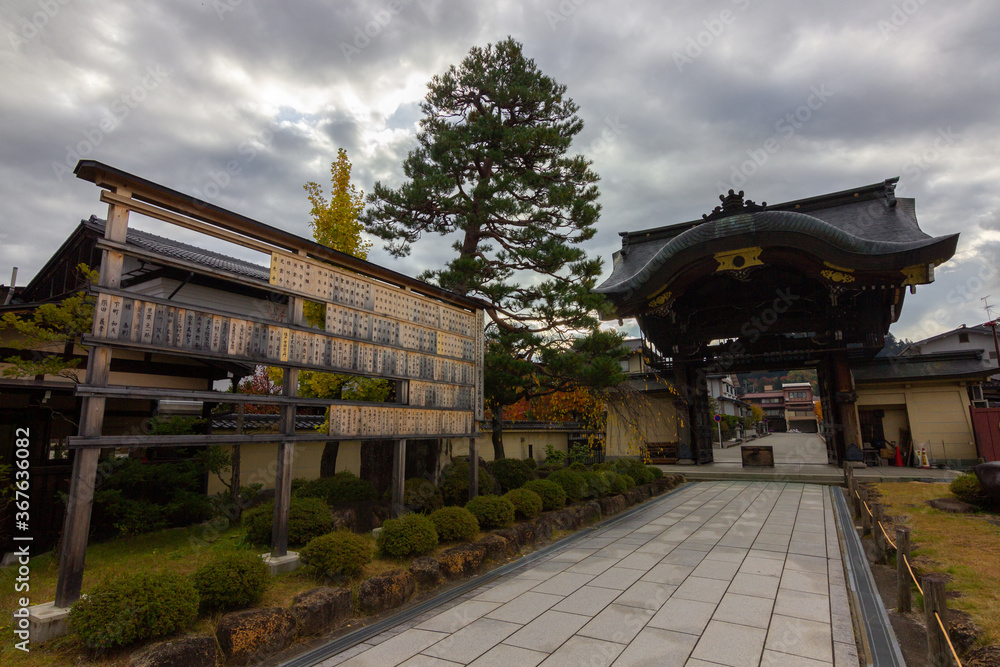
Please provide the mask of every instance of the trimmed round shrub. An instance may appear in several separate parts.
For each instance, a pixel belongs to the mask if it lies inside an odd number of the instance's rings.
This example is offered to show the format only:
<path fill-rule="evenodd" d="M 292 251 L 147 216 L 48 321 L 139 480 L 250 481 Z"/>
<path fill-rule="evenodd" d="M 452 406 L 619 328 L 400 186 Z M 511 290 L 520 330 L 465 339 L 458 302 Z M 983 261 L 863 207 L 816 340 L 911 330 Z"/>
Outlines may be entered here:
<path fill-rule="evenodd" d="M 610 484 L 602 473 L 594 471 L 587 471 L 582 474 L 586 484 L 587 490 L 587 497 L 594 498 L 599 498 L 608 495 L 610 491 Z"/>
<path fill-rule="evenodd" d="M 609 483 L 609 494 L 612 495 L 622 494 L 628 490 L 629 486 L 627 482 L 623 476 L 611 470 L 606 470 L 601 473 Z"/>
<path fill-rule="evenodd" d="M 474 515 L 482 528 L 497 528 L 505 526 L 514 521 L 515 509 L 513 504 L 509 500 L 496 495 L 488 494 L 475 497 L 466 504 L 465 508 Z"/>
<path fill-rule="evenodd" d="M 985 504 L 988 500 L 988 496 L 984 490 L 977 476 L 973 473 L 964 473 L 950 483 L 950 491 L 961 500 L 970 504 L 980 506 Z"/>
<path fill-rule="evenodd" d="M 69 622 L 72 629 L 80 638 L 83 644 L 92 649 L 107 649 L 172 634 L 192 624 L 197 618 L 199 606 L 198 592 L 190 578 L 172 572 L 134 572 L 107 580 L 97 586 L 74 604 L 69 615 Z"/>
<path fill-rule="evenodd" d="M 586 496 L 587 490 L 587 486 L 586 481 L 581 473 L 576 471 L 564 468 L 551 473 L 546 479 L 560 485 L 566 493 L 567 498 L 574 501 L 580 500 Z"/>
<path fill-rule="evenodd" d="M 640 459 L 634 458 L 618 458 L 613 461 L 611 467 L 616 473 L 630 476 L 635 483 L 632 485 L 644 483 L 644 471 L 646 467 Z"/>
<path fill-rule="evenodd" d="M 436 528 L 440 542 L 471 541 L 476 537 L 479 530 L 479 524 L 477 518 L 468 510 L 463 507 L 450 506 L 432 512 L 430 518 Z"/>
<path fill-rule="evenodd" d="M 579 472 L 583 472 L 587 470 L 587 466 L 581 462 L 573 462 L 568 466 L 570 470 Z"/>
<path fill-rule="evenodd" d="M 492 461 L 487 466 L 499 487 L 498 491 L 508 491 L 519 488 L 529 481 L 536 478 L 534 471 L 524 460 L 505 458 Z"/>
<path fill-rule="evenodd" d="M 320 575 L 331 576 L 341 575 L 356 576 L 373 560 L 372 546 L 369 540 L 361 536 L 345 530 L 341 530 L 319 536 L 311 540 L 300 552 L 301 561 Z"/>
<path fill-rule="evenodd" d="M 439 538 L 433 521 L 425 515 L 419 514 L 408 514 L 397 519 L 390 519 L 383 523 L 377 538 L 377 546 L 381 554 L 400 558 L 419 555 L 429 552 L 437 546 Z"/>
<path fill-rule="evenodd" d="M 223 555 L 214 559 L 193 573 L 192 580 L 199 595 L 201 608 L 205 610 L 236 610 L 254 606 L 262 597 L 271 579 L 269 568 L 257 554 L 248 552 L 237 552 Z"/>
<path fill-rule="evenodd" d="M 619 476 L 624 482 L 626 486 L 626 490 L 630 488 L 635 487 L 637 484 L 634 478 L 627 474 L 620 474 Z"/>
<path fill-rule="evenodd" d="M 637 478 L 638 483 L 643 484 L 648 484 L 653 482 L 656 478 L 652 468 L 648 466 L 643 466 L 639 472 L 641 479 Z"/>
<path fill-rule="evenodd" d="M 314 538 L 329 532 L 332 524 L 332 519 L 329 507 L 326 502 L 317 498 L 292 497 L 290 504 L 288 528 L 288 545 L 304 545 Z M 273 500 L 243 513 L 243 523 L 246 528 L 246 540 L 252 544 L 270 546 L 274 509 Z"/>
<path fill-rule="evenodd" d="M 362 480 L 349 471 L 341 471 L 330 477 L 319 478 L 310 480 L 294 480 L 292 485 L 293 495 L 303 498 L 319 498 L 331 505 L 356 502 L 363 502 L 375 500 L 377 496 L 374 486 L 366 480 Z"/>
<path fill-rule="evenodd" d="M 561 509 L 565 506 L 567 497 L 565 490 L 557 483 L 548 479 L 541 479 L 528 482 L 522 487 L 536 493 L 541 497 L 544 511 L 549 511 Z"/>
<path fill-rule="evenodd" d="M 442 494 L 433 483 L 426 479 L 418 477 L 405 480 L 404 485 L 403 504 L 412 511 L 428 514 L 444 506 Z M 391 498 L 391 488 L 389 494 Z"/>
<path fill-rule="evenodd" d="M 516 518 L 525 519 L 531 519 L 536 517 L 543 511 L 543 504 L 541 496 L 537 493 L 527 488 L 518 488 L 508 492 L 502 497 L 509 501 L 514 507 Z"/>
<path fill-rule="evenodd" d="M 533 458 L 529 458 L 522 460 L 528 468 L 533 471 L 537 470 L 538 466 L 537 461 Z"/>
<path fill-rule="evenodd" d="M 651 481 L 662 478 L 664 476 L 664 472 L 660 468 L 653 466 L 647 465 L 646 468 L 652 475 L 652 479 Z"/>
<path fill-rule="evenodd" d="M 442 470 L 439 487 L 445 504 L 449 506 L 463 506 L 469 499 L 469 463 L 467 459 L 460 458 L 454 460 Z M 482 495 L 496 493 L 496 482 L 485 466 L 481 465 L 478 472 L 478 494 Z"/>

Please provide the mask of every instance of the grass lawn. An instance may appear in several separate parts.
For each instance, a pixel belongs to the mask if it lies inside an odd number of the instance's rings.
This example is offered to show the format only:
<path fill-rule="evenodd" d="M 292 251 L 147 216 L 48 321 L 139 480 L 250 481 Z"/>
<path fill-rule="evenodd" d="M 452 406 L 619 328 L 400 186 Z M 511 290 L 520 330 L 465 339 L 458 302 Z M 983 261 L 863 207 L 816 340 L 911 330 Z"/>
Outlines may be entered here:
<path fill-rule="evenodd" d="M 193 527 L 171 529 L 129 538 L 122 538 L 88 546 L 83 587 L 84 593 L 109 576 L 125 571 L 168 571 L 190 574 L 215 556 L 234 551 L 248 550 L 260 554 L 266 549 L 245 547 L 239 543 L 243 537 L 243 528 L 237 527 L 206 537 L 204 529 Z M 30 590 L 27 594 L 13 592 L 17 568 L 7 568 L 0 572 L 0 633 L 5 638 L 0 647 L 0 665 L 22 665 L 29 667 L 96 664 L 108 667 L 127 665 L 129 655 L 135 648 L 128 648 L 98 657 L 91 656 L 73 634 L 55 639 L 40 646 L 32 646 L 28 654 L 14 648 L 11 624 L 11 616 L 19 597 L 28 595 L 33 605 L 54 600 L 57 577 L 57 562 L 52 553 L 31 559 Z M 287 608 L 295 595 L 323 584 L 303 569 L 274 577 L 260 605 L 264 607 L 279 606 Z M 355 595 L 363 580 L 390 569 L 409 566 L 409 559 L 399 561 L 376 559 L 350 585 Z M 191 631 L 210 635 L 222 613 L 200 617 Z M 442 550 L 453 545 L 445 544 L 438 548 Z"/>
<path fill-rule="evenodd" d="M 916 482 L 875 484 L 889 515 L 911 528 L 912 561 L 923 572 L 945 572 L 953 577 L 947 586 L 948 592 L 956 591 L 961 595 L 948 601 L 949 606 L 967 612 L 983 632 L 979 639 L 981 644 L 1000 643 L 1000 525 L 1000 516 L 993 514 L 952 514 L 935 509 L 926 504 L 926 500 L 953 496 L 946 485 Z"/>

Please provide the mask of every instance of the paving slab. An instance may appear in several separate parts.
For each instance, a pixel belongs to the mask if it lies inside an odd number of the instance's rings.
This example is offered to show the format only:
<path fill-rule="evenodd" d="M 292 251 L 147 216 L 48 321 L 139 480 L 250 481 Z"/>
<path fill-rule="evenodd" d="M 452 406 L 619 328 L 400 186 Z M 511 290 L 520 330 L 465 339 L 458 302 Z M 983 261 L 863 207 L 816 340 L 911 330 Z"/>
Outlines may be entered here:
<path fill-rule="evenodd" d="M 823 487 L 786 480 L 726 480 L 691 484 L 593 532 L 569 546 L 394 627 L 317 664 L 390 667 L 502 666 L 608 665 L 769 666 L 857 665 L 858 658 L 831 498 Z"/>

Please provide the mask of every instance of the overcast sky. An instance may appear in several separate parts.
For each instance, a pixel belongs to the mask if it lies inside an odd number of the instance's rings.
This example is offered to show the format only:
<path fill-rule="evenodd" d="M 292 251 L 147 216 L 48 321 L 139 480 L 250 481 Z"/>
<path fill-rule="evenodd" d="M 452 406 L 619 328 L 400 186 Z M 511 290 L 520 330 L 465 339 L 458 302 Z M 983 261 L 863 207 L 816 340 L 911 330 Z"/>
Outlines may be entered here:
<path fill-rule="evenodd" d="M 305 181 L 329 182 L 328 166 L 342 146 L 354 164 L 354 182 L 367 193 L 375 181 L 399 185 L 402 159 L 414 145 L 419 106 L 431 77 L 460 62 L 471 48 L 514 36 L 542 71 L 566 86 L 586 124 L 573 149 L 589 157 L 600 177 L 602 215 L 588 251 L 603 258 L 607 274 L 620 232 L 697 219 L 717 205 L 719 193 L 733 186 L 751 199 L 776 203 L 901 177 L 896 195 L 915 198 L 922 230 L 934 236 L 962 232 L 957 256 L 937 271 L 937 282 L 908 296 L 894 335 L 915 339 L 986 319 L 981 296 L 1000 306 L 997 254 L 1000 249 L 1000 63 L 997 56 L 1000 3 L 970 0 L 826 0 L 793 3 L 752 0 L 599 2 L 588 0 L 483 3 L 421 0 L 335 2 L 242 0 L 171 1 L 0 0 L 0 283 L 9 283 L 12 266 L 19 266 L 18 285 L 31 278 L 83 217 L 107 214 L 96 187 L 71 175 L 79 157 L 100 161 L 303 236 L 310 236 Z M 393 260 L 377 245 L 369 258 L 411 275 L 442 264 L 451 251 L 439 238 L 424 238 L 406 260 Z M 176 229 L 133 215 L 136 227 L 176 236 Z"/>

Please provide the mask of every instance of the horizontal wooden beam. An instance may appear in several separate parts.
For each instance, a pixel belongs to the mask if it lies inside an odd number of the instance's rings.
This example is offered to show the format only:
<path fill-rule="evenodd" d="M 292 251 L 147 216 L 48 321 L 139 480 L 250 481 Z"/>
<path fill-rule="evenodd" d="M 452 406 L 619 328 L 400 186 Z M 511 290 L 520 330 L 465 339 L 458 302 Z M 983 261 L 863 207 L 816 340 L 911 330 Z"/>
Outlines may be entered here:
<path fill-rule="evenodd" d="M 244 404 L 284 405 L 291 404 L 302 407 L 315 407 L 346 406 L 408 408 L 425 410 L 469 412 L 469 408 L 455 408 L 435 407 L 429 408 L 425 406 L 382 402 L 372 402 L 296 397 L 287 397 L 279 395 L 256 395 L 206 391 L 192 391 L 181 389 L 168 389 L 126 386 L 116 386 L 96 387 L 82 384 L 76 386 L 76 394 L 80 396 L 102 396 L 116 398 L 127 398 L 161 400 L 166 399 L 189 400 L 221 404 L 227 403 Z"/>
<path fill-rule="evenodd" d="M 150 436 L 132 435 L 86 437 L 78 436 L 71 436 L 66 439 L 68 449 L 111 448 L 152 448 L 227 445 L 260 444 L 278 444 L 282 442 L 370 441 L 379 440 L 391 440 L 400 438 L 420 439 L 467 438 L 471 435 L 467 433 L 453 434 L 384 434 L 343 437 L 333 437 L 316 432 L 311 434 L 298 434 L 291 436 L 275 433 L 271 434 L 215 435 Z"/>
<path fill-rule="evenodd" d="M 104 188 L 125 186 L 132 194 L 132 198 L 166 210 L 246 237 L 318 259 L 393 284 L 405 286 L 424 295 L 470 310 L 482 309 L 487 305 L 476 299 L 449 292 L 438 287 L 335 250 L 285 231 L 134 175 L 94 160 L 81 160 L 73 171 L 78 177 Z"/>

